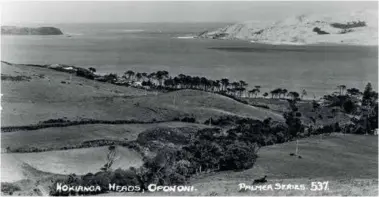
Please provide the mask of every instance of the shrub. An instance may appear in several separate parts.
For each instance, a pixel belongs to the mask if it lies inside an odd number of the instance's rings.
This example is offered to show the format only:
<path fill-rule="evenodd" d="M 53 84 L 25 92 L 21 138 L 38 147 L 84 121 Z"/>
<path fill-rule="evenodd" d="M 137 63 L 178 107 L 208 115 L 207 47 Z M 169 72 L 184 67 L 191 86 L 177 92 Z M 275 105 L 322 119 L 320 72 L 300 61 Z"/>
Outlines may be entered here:
<path fill-rule="evenodd" d="M 362 27 L 366 26 L 366 22 L 364 21 L 352 21 L 354 22 L 349 22 L 345 24 L 341 23 L 333 23 L 329 25 L 333 27 L 335 28 L 346 29 L 352 28 L 361 27 Z"/>
<path fill-rule="evenodd" d="M 347 101 L 343 103 L 343 108 L 345 111 L 345 112 L 349 114 L 355 111 L 356 107 L 356 105 L 353 101 L 349 100 L 347 100 Z"/>
<path fill-rule="evenodd" d="M 86 69 L 81 68 L 77 68 L 76 75 L 82 77 L 93 80 L 95 77 L 95 75 L 93 74 L 94 73 Z"/>
<path fill-rule="evenodd" d="M 20 191 L 21 190 L 20 187 L 12 183 L 4 182 L 2 182 L 1 185 L 1 191 L 6 194 L 10 195 L 14 195 L 12 194 L 16 191 Z"/>
<path fill-rule="evenodd" d="M 114 83 L 116 82 L 118 78 L 117 74 L 111 73 L 103 76 L 103 81 L 107 82 Z"/>
<path fill-rule="evenodd" d="M 231 144 L 227 146 L 224 155 L 221 160 L 220 163 L 221 170 L 240 170 L 250 168 L 253 166 L 256 160 L 257 156 L 255 151 L 252 151 L 252 148 L 245 143 L 241 142 Z"/>
<path fill-rule="evenodd" d="M 115 170 L 112 177 L 111 178 L 111 183 L 115 183 L 117 185 L 139 185 L 140 183 L 138 179 L 138 175 L 136 170 L 134 169 L 124 170 L 119 168 Z"/>
<path fill-rule="evenodd" d="M 329 33 L 322 30 L 318 27 L 315 27 L 313 30 L 313 32 L 315 32 L 320 35 L 329 34 Z"/>
<path fill-rule="evenodd" d="M 349 33 L 354 31 L 351 29 L 344 29 L 340 31 L 339 34 L 344 34 Z"/>
<path fill-rule="evenodd" d="M 21 76 L 23 75 L 18 76 L 14 76 L 1 74 L 1 80 L 7 81 L 5 80 L 14 81 L 28 81 L 32 78 L 31 77 L 27 76 Z"/>
<path fill-rule="evenodd" d="M 195 123 L 196 121 L 197 120 L 193 117 L 185 117 L 180 120 L 182 122 Z"/>

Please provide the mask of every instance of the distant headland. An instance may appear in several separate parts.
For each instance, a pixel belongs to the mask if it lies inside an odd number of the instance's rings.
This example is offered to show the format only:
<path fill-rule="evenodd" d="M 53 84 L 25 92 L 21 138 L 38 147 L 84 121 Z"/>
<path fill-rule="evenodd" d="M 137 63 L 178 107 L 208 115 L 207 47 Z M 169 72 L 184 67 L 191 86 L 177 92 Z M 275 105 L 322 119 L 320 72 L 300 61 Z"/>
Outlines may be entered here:
<path fill-rule="evenodd" d="M 55 27 L 34 27 L 36 28 L 26 27 L 8 26 L 2 26 L 1 29 L 1 34 L 4 35 L 63 35 L 63 32 L 59 29 Z"/>

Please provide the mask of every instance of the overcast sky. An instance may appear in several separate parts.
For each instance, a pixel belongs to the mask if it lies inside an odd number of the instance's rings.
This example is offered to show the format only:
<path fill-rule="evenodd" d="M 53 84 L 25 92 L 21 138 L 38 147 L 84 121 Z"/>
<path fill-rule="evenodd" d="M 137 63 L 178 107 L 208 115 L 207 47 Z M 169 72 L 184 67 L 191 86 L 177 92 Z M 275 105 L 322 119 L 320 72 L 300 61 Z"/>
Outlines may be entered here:
<path fill-rule="evenodd" d="M 2 4 L 2 23 L 4 24 L 53 23 L 93 23 L 126 22 L 233 22 L 249 20 L 275 20 L 290 16 L 297 14 L 310 13 L 325 13 L 345 11 L 352 11 L 366 9 L 377 9 L 377 2 L 327 2 L 323 1 L 313 2 L 217 2 L 141 2 L 126 1 L 128 2 L 10 2 Z"/>

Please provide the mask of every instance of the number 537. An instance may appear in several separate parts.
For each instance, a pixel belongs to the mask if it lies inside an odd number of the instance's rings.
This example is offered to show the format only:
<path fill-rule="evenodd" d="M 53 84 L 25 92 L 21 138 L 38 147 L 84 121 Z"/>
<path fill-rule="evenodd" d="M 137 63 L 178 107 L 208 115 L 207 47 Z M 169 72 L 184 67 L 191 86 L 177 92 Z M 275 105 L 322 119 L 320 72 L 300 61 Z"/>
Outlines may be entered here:
<path fill-rule="evenodd" d="M 326 182 L 311 182 L 311 189 L 309 190 L 314 191 L 319 191 L 326 190 L 330 189 L 328 187 L 328 181 L 324 181 Z"/>

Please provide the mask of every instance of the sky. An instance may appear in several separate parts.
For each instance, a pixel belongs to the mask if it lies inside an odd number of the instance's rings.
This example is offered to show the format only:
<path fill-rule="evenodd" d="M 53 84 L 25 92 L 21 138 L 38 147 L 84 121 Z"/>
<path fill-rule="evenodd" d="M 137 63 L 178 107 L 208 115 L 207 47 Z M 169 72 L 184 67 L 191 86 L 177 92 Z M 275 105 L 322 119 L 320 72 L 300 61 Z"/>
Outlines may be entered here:
<path fill-rule="evenodd" d="M 276 1 L 254 1 L 233 2 L 222 1 L 216 2 L 209 1 L 175 2 L 171 1 L 162 2 L 156 1 L 148 2 L 144 1 L 104 2 L 98 1 L 94 2 L 84 1 L 83 2 L 77 1 L 55 2 L 10 2 L 2 3 L 1 8 L 1 20 L 2 24 L 29 24 L 36 23 L 43 24 L 66 23 L 108 23 L 131 22 L 235 22 L 251 20 L 265 21 L 270 20 L 276 20 L 298 14 L 313 14 L 311 13 L 325 14 L 333 12 L 348 12 L 366 9 L 378 9 L 378 2 L 373 1 L 369 2 L 343 2 L 339 1 L 335 2 L 326 1 L 304 2 L 294 1 L 290 2 Z"/>

